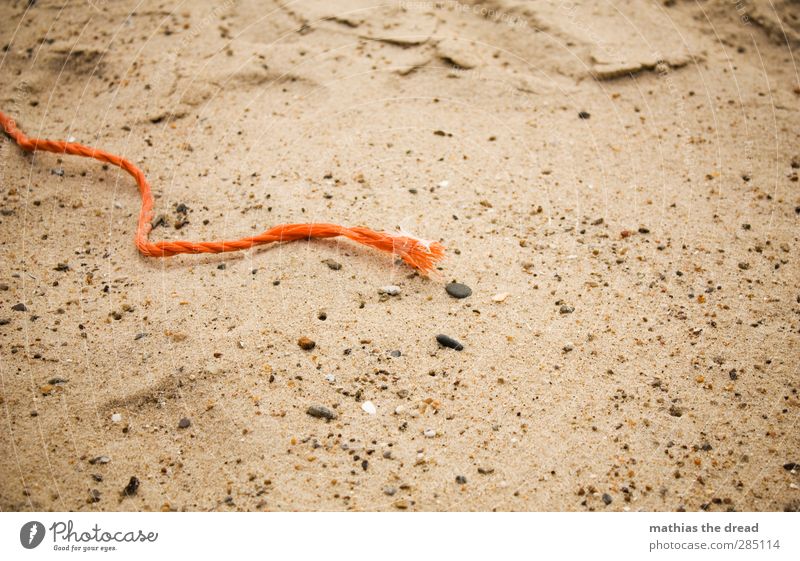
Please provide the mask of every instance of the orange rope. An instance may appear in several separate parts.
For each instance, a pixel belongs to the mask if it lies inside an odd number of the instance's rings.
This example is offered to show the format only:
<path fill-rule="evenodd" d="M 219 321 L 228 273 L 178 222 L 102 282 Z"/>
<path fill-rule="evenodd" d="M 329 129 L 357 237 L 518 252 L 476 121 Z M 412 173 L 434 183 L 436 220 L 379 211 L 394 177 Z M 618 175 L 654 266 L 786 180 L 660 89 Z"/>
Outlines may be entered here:
<path fill-rule="evenodd" d="M 425 274 L 432 272 L 437 262 L 444 258 L 444 247 L 437 242 L 428 242 L 411 236 L 383 233 L 360 227 L 346 227 L 334 224 L 320 223 L 278 225 L 258 235 L 235 240 L 194 242 L 188 241 L 169 241 L 149 242 L 148 237 L 152 227 L 154 201 L 149 184 L 143 172 L 127 159 L 104 151 L 77 143 L 30 138 L 18 129 L 14 120 L 0 111 L 0 124 L 7 135 L 26 151 L 43 151 L 91 158 L 117 166 L 131 175 L 138 185 L 142 202 L 135 239 L 136 246 L 142 255 L 156 257 L 167 257 L 183 253 L 218 253 L 249 249 L 255 246 L 270 243 L 342 236 L 358 243 L 397 255 L 407 264 Z"/>

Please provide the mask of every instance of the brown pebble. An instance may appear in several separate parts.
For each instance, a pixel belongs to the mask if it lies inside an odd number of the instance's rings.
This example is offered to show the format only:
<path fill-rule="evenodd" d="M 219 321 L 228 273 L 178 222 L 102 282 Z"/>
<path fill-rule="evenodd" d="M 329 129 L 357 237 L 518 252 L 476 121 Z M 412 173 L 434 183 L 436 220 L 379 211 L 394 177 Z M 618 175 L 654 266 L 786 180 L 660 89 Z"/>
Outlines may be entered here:
<path fill-rule="evenodd" d="M 297 343 L 300 348 L 304 350 L 312 350 L 317 345 L 314 341 L 307 337 L 303 336 L 298 339 Z"/>

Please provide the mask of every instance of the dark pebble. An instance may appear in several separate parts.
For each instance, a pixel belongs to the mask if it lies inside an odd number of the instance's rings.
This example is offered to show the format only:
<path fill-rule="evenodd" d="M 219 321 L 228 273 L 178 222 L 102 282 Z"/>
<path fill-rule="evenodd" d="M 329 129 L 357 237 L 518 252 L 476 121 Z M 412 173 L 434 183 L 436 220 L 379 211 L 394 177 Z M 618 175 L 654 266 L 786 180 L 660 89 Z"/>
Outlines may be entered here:
<path fill-rule="evenodd" d="M 471 287 L 461 283 L 453 282 L 446 285 L 445 288 L 446 292 L 453 298 L 461 299 L 469 297 L 472 293 Z"/>
<path fill-rule="evenodd" d="M 189 418 L 185 417 L 181 418 L 178 424 L 178 428 L 183 429 L 184 429 L 188 428 L 191 424 L 191 422 Z"/>
<path fill-rule="evenodd" d="M 463 345 L 458 341 L 446 335 L 442 334 L 438 334 L 436 337 L 437 342 L 444 347 L 451 348 L 457 351 L 463 350 Z"/>
<path fill-rule="evenodd" d="M 796 462 L 790 462 L 785 464 L 784 463 L 783 467 L 785 470 L 790 471 L 794 470 L 796 468 L 800 467 L 800 464 L 794 463 Z"/>
<path fill-rule="evenodd" d="M 311 416 L 317 418 L 323 418 L 329 420 L 333 420 L 337 418 L 337 414 L 330 409 L 326 407 L 322 406 L 311 406 L 307 409 L 306 413 Z"/>
<path fill-rule="evenodd" d="M 332 270 L 339 271 L 342 267 L 342 265 L 338 262 L 332 259 L 326 259 L 322 261 L 325 264 Z"/>
<path fill-rule="evenodd" d="M 590 118 L 591 117 L 590 113 L 589 113 L 585 111 L 581 111 L 578 115 L 580 119 L 581 119 L 585 120 Z"/>
<path fill-rule="evenodd" d="M 566 305 L 562 305 L 558 311 L 562 314 L 569 314 L 574 312 L 575 308 L 572 306 Z"/>
<path fill-rule="evenodd" d="M 123 491 L 123 494 L 127 496 L 132 496 L 136 494 L 140 485 L 140 482 L 136 476 L 132 476 Z"/>
<path fill-rule="evenodd" d="M 609 494 L 605 493 L 602 495 L 602 499 L 605 504 L 608 505 L 612 503 L 613 499 Z"/>
<path fill-rule="evenodd" d="M 23 312 L 27 311 L 27 307 L 22 303 L 18 303 L 11 307 L 13 311 L 18 311 Z"/>
<path fill-rule="evenodd" d="M 455 479 L 456 483 L 461 484 L 465 484 L 467 483 L 467 479 L 466 477 L 462 475 L 458 475 Z"/>

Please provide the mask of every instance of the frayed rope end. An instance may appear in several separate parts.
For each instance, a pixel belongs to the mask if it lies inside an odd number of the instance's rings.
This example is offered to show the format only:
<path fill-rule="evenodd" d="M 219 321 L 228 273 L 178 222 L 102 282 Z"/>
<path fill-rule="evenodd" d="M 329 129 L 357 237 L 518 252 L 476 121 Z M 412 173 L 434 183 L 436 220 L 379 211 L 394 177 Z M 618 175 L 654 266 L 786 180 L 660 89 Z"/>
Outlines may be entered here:
<path fill-rule="evenodd" d="M 437 264 L 445 258 L 445 247 L 441 244 L 437 242 L 431 242 L 414 237 L 402 236 L 393 236 L 393 252 L 401 258 L 408 265 L 426 275 L 432 275 Z"/>

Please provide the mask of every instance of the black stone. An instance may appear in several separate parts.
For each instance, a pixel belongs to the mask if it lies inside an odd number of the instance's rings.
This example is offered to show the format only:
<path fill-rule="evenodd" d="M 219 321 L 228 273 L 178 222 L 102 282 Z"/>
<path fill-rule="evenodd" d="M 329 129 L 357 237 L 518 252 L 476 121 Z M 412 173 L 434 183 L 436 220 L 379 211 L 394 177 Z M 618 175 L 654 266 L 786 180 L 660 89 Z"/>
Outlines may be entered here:
<path fill-rule="evenodd" d="M 438 334 L 436 337 L 437 342 L 444 347 L 451 348 L 457 351 L 463 350 L 463 345 L 458 341 L 446 335 L 442 334 Z"/>
<path fill-rule="evenodd" d="M 136 476 L 132 476 L 123 491 L 123 495 L 130 496 L 135 495 L 140 485 L 140 482 Z"/>

